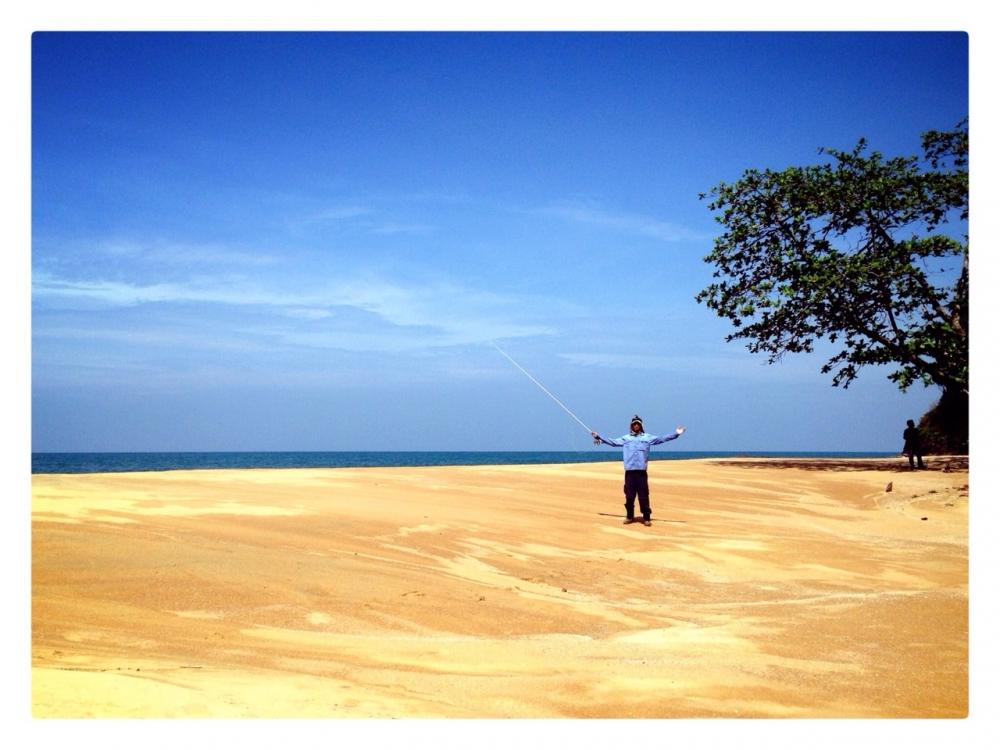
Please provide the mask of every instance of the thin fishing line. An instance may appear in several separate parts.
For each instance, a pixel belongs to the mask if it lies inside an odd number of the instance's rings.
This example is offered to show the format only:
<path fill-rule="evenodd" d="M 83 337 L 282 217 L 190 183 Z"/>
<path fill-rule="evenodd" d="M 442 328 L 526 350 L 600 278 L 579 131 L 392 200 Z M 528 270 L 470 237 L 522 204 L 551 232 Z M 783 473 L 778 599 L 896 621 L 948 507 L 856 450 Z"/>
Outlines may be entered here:
<path fill-rule="evenodd" d="M 542 384 L 494 342 L 490 343 L 508 360 L 523 373 L 575 420 L 590 433 L 594 432 L 590 428 Z"/>

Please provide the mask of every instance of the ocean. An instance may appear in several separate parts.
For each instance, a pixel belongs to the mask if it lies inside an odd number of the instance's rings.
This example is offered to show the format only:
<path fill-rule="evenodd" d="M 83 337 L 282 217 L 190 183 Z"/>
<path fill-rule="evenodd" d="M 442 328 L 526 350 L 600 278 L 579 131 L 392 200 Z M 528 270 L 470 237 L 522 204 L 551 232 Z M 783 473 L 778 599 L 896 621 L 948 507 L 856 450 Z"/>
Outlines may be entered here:
<path fill-rule="evenodd" d="M 32 453 L 32 474 L 108 473 L 208 469 L 401 467 L 537 464 L 607 462 L 621 462 L 621 452 L 610 450 L 568 452 L 447 452 L 439 451 L 403 452 L 224 452 Z M 672 451 L 651 454 L 650 461 L 737 457 L 803 458 L 883 458 L 897 456 L 891 453 L 843 452 L 708 452 Z"/>

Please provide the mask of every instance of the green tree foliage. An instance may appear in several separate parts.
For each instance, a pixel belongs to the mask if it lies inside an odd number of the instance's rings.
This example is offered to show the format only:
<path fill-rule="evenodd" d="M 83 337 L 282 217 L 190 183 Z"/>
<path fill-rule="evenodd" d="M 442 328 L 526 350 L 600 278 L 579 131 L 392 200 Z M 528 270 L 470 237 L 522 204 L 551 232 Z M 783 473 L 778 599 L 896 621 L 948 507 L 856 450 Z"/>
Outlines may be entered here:
<path fill-rule="evenodd" d="M 714 281 L 695 298 L 731 321 L 736 329 L 726 340 L 745 339 L 750 352 L 766 353 L 771 364 L 787 353 L 810 352 L 823 339 L 841 349 L 822 366 L 823 373 L 833 373 L 833 385 L 847 388 L 864 365 L 896 365 L 889 377 L 904 391 L 915 382 L 942 387 L 950 409 L 968 409 L 968 128 L 965 120 L 952 131 L 931 131 L 923 134 L 923 157 L 887 157 L 869 149 L 864 138 L 850 152 L 821 148 L 825 163 L 776 171 L 749 169 L 733 184 L 722 183 L 702 197 L 725 229 L 705 260 L 715 266 Z M 957 225 L 960 231 L 944 231 Z"/>

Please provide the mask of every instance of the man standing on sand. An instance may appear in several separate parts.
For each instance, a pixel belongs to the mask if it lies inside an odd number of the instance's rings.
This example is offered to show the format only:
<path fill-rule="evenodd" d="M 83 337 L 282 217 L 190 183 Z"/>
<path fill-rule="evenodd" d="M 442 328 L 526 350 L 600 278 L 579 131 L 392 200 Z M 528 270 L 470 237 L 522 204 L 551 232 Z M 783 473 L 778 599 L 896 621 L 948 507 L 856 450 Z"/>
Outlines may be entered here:
<path fill-rule="evenodd" d="M 616 439 L 606 439 L 595 432 L 591 433 L 595 440 L 610 446 L 623 448 L 625 475 L 624 489 L 626 514 L 625 524 L 635 523 L 634 506 L 636 496 L 638 496 L 643 525 L 651 526 L 651 510 L 649 500 L 647 465 L 650 448 L 677 438 L 686 430 L 681 426 L 676 428 L 675 433 L 659 437 L 644 432 L 641 418 L 636 414 L 631 421 L 629 434 Z"/>
<path fill-rule="evenodd" d="M 914 456 L 917 463 L 916 468 L 921 470 L 925 468 L 923 464 L 921 438 L 919 430 L 912 419 L 907 421 L 907 427 L 904 431 L 903 435 L 904 443 L 903 453 L 908 457 L 911 470 L 914 470 Z"/>

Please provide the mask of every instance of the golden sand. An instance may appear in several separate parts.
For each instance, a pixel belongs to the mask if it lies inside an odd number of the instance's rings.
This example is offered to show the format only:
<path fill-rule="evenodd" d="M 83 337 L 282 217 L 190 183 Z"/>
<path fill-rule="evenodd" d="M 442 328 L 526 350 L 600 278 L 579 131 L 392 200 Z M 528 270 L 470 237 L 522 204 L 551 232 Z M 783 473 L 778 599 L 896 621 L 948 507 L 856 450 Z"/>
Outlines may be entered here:
<path fill-rule="evenodd" d="M 931 460 L 931 471 L 909 472 L 900 460 L 729 460 L 656 461 L 650 465 L 654 525 L 622 526 L 621 463 L 525 466 L 297 470 L 233 470 L 91 475 L 35 475 L 32 490 L 32 704 L 37 717 L 963 717 L 968 709 L 968 475 L 964 462 Z"/>

